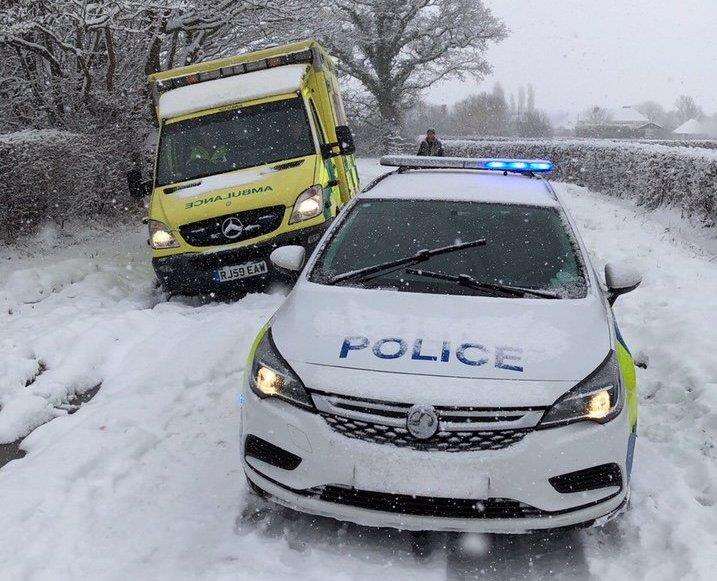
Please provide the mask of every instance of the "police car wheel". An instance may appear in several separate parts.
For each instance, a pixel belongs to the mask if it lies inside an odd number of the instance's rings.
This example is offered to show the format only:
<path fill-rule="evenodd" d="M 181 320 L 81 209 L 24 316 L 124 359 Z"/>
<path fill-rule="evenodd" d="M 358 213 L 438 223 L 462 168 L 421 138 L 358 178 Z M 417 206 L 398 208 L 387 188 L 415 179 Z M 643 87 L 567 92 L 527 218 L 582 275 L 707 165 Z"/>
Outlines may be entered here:
<path fill-rule="evenodd" d="M 438 535 L 429 531 L 411 531 L 411 547 L 412 553 L 417 560 L 427 560 L 433 555 L 438 545 Z"/>

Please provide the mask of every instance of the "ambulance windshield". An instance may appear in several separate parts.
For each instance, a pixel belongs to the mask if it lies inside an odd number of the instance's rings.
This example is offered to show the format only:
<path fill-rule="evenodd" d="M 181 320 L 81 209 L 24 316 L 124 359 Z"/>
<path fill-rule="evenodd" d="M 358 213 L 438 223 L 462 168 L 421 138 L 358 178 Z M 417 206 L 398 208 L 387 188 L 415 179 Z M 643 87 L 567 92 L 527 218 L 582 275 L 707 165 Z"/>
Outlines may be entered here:
<path fill-rule="evenodd" d="M 157 170 L 157 187 L 175 183 L 314 154 L 315 150 L 308 119 L 302 98 L 288 99 L 228 110 L 165 124 L 161 132 Z"/>

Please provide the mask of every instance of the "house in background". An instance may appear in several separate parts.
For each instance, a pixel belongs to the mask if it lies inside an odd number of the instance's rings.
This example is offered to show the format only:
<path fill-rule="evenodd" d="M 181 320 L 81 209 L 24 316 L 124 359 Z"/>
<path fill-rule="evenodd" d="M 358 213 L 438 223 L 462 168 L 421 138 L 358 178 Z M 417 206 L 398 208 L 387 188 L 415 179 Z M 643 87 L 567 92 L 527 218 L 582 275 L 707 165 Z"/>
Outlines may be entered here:
<path fill-rule="evenodd" d="M 666 135 L 663 127 L 651 121 L 647 117 L 630 107 L 626 106 L 613 111 L 603 120 L 581 121 L 575 127 L 575 136 L 580 137 L 586 137 L 616 139 L 631 139 L 660 138 Z"/>
<path fill-rule="evenodd" d="M 554 136 L 567 138 L 575 136 L 575 128 L 578 123 L 578 114 L 573 112 L 561 110 L 553 110 L 547 112 L 551 124 L 553 128 Z"/>
<path fill-rule="evenodd" d="M 707 126 L 696 119 L 692 118 L 676 128 L 673 132 L 673 137 L 684 139 L 698 140 L 699 139 L 708 139 L 710 132 Z"/>

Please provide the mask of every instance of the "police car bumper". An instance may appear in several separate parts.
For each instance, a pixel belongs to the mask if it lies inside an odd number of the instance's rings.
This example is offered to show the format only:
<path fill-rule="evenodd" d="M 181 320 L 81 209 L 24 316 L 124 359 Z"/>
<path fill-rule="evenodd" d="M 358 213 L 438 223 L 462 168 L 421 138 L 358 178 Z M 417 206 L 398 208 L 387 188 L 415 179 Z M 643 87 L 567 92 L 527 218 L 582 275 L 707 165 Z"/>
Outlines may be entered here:
<path fill-rule="evenodd" d="M 152 259 L 152 263 L 159 282 L 166 291 L 176 294 L 192 294 L 200 292 L 219 292 L 235 289 L 251 290 L 262 288 L 272 278 L 282 278 L 285 274 L 273 270 L 269 261 L 270 253 L 278 247 L 286 245 L 301 245 L 307 247 L 307 253 L 311 252 L 325 231 L 329 222 L 276 236 L 271 241 L 223 251 L 210 251 L 202 253 L 188 253 Z M 221 283 L 216 275 L 219 269 L 247 263 L 263 262 L 268 266 L 268 273 Z"/>
<path fill-rule="evenodd" d="M 600 525 L 620 513 L 628 499 L 628 476 L 626 466 L 629 438 L 626 409 L 615 419 L 603 425 L 585 422 L 530 432 L 518 442 L 499 450 L 456 452 L 423 451 L 391 445 L 366 442 L 337 433 L 323 416 L 274 399 L 260 400 L 249 390 L 242 408 L 242 457 L 245 474 L 252 488 L 277 503 L 299 511 L 364 525 L 408 530 L 519 533 L 558 528 Z M 607 480 L 600 470 L 611 472 Z"/>

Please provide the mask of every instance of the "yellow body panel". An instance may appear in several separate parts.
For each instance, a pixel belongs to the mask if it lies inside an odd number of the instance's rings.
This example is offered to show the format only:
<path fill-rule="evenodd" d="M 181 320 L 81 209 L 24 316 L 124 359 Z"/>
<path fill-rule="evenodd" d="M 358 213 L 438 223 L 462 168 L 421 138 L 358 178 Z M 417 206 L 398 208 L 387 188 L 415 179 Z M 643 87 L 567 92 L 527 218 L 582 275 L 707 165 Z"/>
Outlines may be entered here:
<path fill-rule="evenodd" d="M 636 374 L 634 362 L 632 357 L 628 350 L 619 342 L 617 342 L 617 356 L 623 383 L 626 395 L 626 404 L 628 407 L 628 418 L 630 427 L 634 428 L 638 419 L 638 400 Z"/>
<path fill-rule="evenodd" d="M 269 48 L 240 55 L 198 63 L 152 74 L 148 77 L 149 83 L 195 74 L 213 71 L 222 68 L 259 60 L 303 51 L 309 49 L 314 49 L 320 52 L 329 66 L 333 69 L 333 65 L 327 52 L 317 41 L 311 40 L 297 42 Z"/>
<path fill-rule="evenodd" d="M 324 215 L 300 223 L 288 224 L 294 201 L 301 192 L 315 183 L 319 183 L 324 172 L 315 156 L 307 156 L 299 166 L 274 173 L 271 168 L 282 162 L 237 171 L 227 175 L 236 176 L 239 182 L 246 175 L 247 181 L 234 186 L 216 189 L 185 198 L 180 191 L 164 195 L 165 188 L 157 188 L 151 200 L 150 217 L 170 226 L 175 237 L 180 243 L 181 247 L 154 251 L 155 256 L 160 257 L 191 252 L 213 252 L 251 245 L 269 240 L 277 235 L 324 223 Z M 187 243 L 179 232 L 178 226 L 238 212 L 278 205 L 286 205 L 281 227 L 266 235 L 236 243 L 205 247 L 194 247 Z M 336 213 L 338 197 L 332 205 L 332 214 Z"/>
<path fill-rule="evenodd" d="M 304 103 L 314 139 L 315 154 L 292 160 L 281 160 L 268 164 L 221 174 L 223 186 L 211 190 L 206 187 L 199 193 L 194 193 L 188 186 L 200 179 L 153 188 L 148 217 L 166 225 L 180 244 L 177 248 L 153 250 L 153 257 L 159 258 L 190 253 L 210 253 L 249 246 L 268 241 L 280 235 L 319 225 L 335 216 L 339 209 L 357 193 L 359 186 L 354 155 L 340 155 L 326 159 L 322 157 L 320 144 L 337 142 L 335 126 L 347 124 L 335 71 L 328 54 L 313 40 L 225 59 L 184 67 L 152 75 L 150 83 L 213 70 L 220 68 L 310 49 L 320 56 L 320 66 L 310 64 L 299 95 Z M 189 245 L 182 237 L 179 228 L 183 225 L 245 211 L 279 205 L 285 206 L 284 216 L 279 228 L 265 235 L 234 243 L 198 247 Z M 312 185 L 321 185 L 327 193 L 327 207 L 324 213 L 312 219 L 289 225 L 289 219 L 298 196 Z M 266 103 L 283 99 L 296 98 L 297 94 L 276 94 L 264 98 L 241 102 L 165 120 L 160 128 L 186 119 L 200 117 L 231 109 Z M 300 163 L 294 167 L 284 169 L 280 166 L 290 161 Z M 211 177 L 203 179 L 208 183 L 212 181 Z"/>

